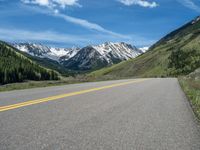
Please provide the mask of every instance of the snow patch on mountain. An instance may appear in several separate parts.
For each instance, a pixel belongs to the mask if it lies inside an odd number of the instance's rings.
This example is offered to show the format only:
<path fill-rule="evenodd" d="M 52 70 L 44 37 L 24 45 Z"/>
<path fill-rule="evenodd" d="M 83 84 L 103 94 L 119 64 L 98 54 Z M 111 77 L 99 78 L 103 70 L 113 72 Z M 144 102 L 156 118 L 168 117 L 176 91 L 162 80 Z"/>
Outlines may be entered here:
<path fill-rule="evenodd" d="M 16 43 L 12 45 L 14 46 L 14 47 L 33 56 L 39 57 L 42 58 L 48 58 L 59 62 L 59 61 L 61 57 L 65 57 L 66 60 L 74 56 L 80 49 L 81 48 L 72 47 L 74 48 L 57 48 L 45 46 L 41 44 L 27 43 L 20 43 L 18 44 Z"/>
<path fill-rule="evenodd" d="M 191 24 L 195 24 L 196 23 L 200 20 L 200 16 L 197 17 L 197 18 L 193 20 Z"/>
<path fill-rule="evenodd" d="M 135 58 L 136 57 L 142 53 L 142 51 L 141 51 L 135 47 L 132 46 L 132 45 L 124 43 L 125 42 L 118 43 L 106 42 L 106 43 L 99 45 L 95 46 L 91 46 L 97 51 L 109 62 L 111 61 L 111 57 L 112 57 L 122 60 L 127 60 L 131 58 Z"/>
<path fill-rule="evenodd" d="M 143 47 L 139 48 L 143 53 L 144 53 L 149 50 L 149 47 Z"/>

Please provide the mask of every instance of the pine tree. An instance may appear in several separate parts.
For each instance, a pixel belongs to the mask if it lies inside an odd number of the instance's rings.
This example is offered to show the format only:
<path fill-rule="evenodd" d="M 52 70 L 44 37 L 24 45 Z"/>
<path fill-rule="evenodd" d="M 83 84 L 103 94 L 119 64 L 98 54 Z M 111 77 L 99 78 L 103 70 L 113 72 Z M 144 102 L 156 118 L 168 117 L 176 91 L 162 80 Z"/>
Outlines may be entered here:
<path fill-rule="evenodd" d="M 17 82 L 21 82 L 27 80 L 38 80 L 36 81 L 43 80 L 59 80 L 58 73 L 52 70 L 48 70 L 48 69 L 42 67 L 29 59 L 18 52 L 13 48 L 6 44 L 2 42 L 0 42 L 0 84 L 4 84 Z"/>

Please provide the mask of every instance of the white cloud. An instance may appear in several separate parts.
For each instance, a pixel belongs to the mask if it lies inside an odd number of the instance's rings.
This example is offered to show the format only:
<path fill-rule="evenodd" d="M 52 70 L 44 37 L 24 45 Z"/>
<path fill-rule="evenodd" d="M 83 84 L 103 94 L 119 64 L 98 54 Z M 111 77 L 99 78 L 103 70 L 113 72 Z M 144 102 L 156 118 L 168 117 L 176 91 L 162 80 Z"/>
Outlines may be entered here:
<path fill-rule="evenodd" d="M 140 5 L 138 6 L 153 8 L 158 6 L 159 5 L 155 2 L 149 2 L 146 0 L 117 0 L 122 3 L 123 3 L 123 4 L 128 6 L 133 5 Z"/>
<path fill-rule="evenodd" d="M 114 32 L 106 29 L 99 25 L 88 21 L 83 19 L 73 17 L 63 14 L 62 14 L 57 11 L 54 14 L 54 16 L 64 19 L 65 21 L 73 23 L 81 26 L 88 29 L 97 31 L 109 34 L 113 36 L 114 36 L 121 38 L 128 39 L 131 37 L 128 37 L 128 36 L 117 33 Z"/>
<path fill-rule="evenodd" d="M 76 35 L 78 36 L 70 35 L 60 34 L 53 32 L 33 32 L 21 30 L 15 30 L 11 32 L 9 31 L 11 30 L 6 30 L 7 34 L 3 34 L 1 33 L 5 30 L 0 30 L 0 38 L 10 40 L 7 38 L 19 39 L 23 40 L 26 36 L 27 37 L 29 38 L 24 40 L 26 40 L 49 41 L 69 43 L 69 42 L 78 43 L 85 43 L 85 45 L 89 43 L 92 44 L 96 43 L 96 41 L 102 41 L 100 42 L 110 41 L 114 41 L 119 42 L 123 41 L 131 43 L 134 41 L 136 45 L 144 46 L 145 45 L 150 45 L 156 41 L 152 40 L 141 37 L 137 35 L 126 35 L 115 32 L 112 31 L 105 28 L 98 24 L 89 21 L 84 19 L 74 17 L 61 13 L 60 12 L 58 8 L 46 6 L 50 9 L 42 9 L 41 7 L 37 7 L 31 6 L 26 5 L 27 9 L 38 13 L 42 13 L 46 15 L 57 17 L 62 19 L 66 21 L 93 31 L 98 31 L 91 35 Z M 41 5 L 45 3 L 43 3 L 38 3 L 38 5 Z M 23 0 L 24 3 L 27 0 Z"/>
<path fill-rule="evenodd" d="M 186 7 L 187 7 L 194 10 L 198 12 L 200 12 L 200 7 L 197 5 L 191 0 L 177 0 L 177 1 Z"/>
<path fill-rule="evenodd" d="M 97 24 L 84 19 L 74 17 L 64 14 L 60 13 L 58 9 L 42 9 L 38 7 L 31 7 L 29 8 L 33 10 L 31 11 L 34 11 L 48 15 L 63 19 L 68 22 L 72 23 L 76 25 L 78 25 L 87 29 L 95 31 L 116 37 L 124 39 L 130 39 L 131 37 L 129 36 L 114 32 L 105 28 L 100 25 Z"/>
<path fill-rule="evenodd" d="M 78 5 L 78 0 L 52 0 L 52 1 L 61 5 L 61 6 L 70 5 L 68 6 Z"/>
<path fill-rule="evenodd" d="M 78 36 L 66 34 L 61 34 L 56 32 L 48 31 L 38 31 L 40 32 L 24 30 L 16 29 L 12 29 L 0 28 L 0 39 L 10 41 L 47 41 L 51 42 L 66 43 L 72 43 L 72 45 L 75 41 L 78 42 L 85 42 L 89 40 L 87 38 L 82 36 Z"/>
<path fill-rule="evenodd" d="M 51 8 L 60 7 L 65 8 L 67 6 L 81 6 L 78 2 L 78 0 L 20 0 L 24 3 L 29 4 L 34 4 L 42 6 L 45 6 Z"/>
<path fill-rule="evenodd" d="M 64 46 L 65 45 L 71 45 L 84 46 L 89 45 L 100 44 L 106 41 L 115 42 L 120 42 L 124 41 L 128 43 L 130 43 L 137 46 L 151 45 L 156 42 L 153 40 L 147 39 L 137 35 L 130 35 L 132 39 L 126 40 L 114 36 L 103 34 L 90 34 L 80 35 L 62 34 L 57 32 L 51 31 L 34 31 L 21 29 L 9 28 L 0 28 L 0 40 L 2 40 L 10 42 L 41 42 L 39 43 L 49 42 L 53 44 L 55 43 L 59 43 Z"/>
<path fill-rule="evenodd" d="M 20 0 L 24 3 L 29 4 L 37 4 L 43 6 L 49 6 L 50 5 L 49 0 Z"/>

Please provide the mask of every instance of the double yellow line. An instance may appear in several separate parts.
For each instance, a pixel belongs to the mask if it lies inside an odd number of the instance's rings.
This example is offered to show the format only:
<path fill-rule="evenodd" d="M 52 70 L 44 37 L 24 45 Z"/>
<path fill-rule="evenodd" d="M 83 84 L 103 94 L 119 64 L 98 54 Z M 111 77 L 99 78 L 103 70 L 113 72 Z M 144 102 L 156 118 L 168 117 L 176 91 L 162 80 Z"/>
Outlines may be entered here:
<path fill-rule="evenodd" d="M 57 100 L 63 98 L 69 97 L 77 95 L 79 95 L 92 92 L 102 90 L 111 88 L 116 87 L 117 87 L 130 84 L 140 82 L 147 80 L 148 79 L 139 79 L 137 80 L 136 80 L 120 83 L 110 85 L 94 88 L 89 89 L 75 92 L 63 94 L 49 97 L 45 98 L 38 99 L 34 100 L 30 100 L 25 102 L 9 105 L 5 106 L 1 106 L 0 108 L 0 112 L 1 112 L 14 109 L 23 107 L 32 105 L 46 102 L 51 101 Z"/>

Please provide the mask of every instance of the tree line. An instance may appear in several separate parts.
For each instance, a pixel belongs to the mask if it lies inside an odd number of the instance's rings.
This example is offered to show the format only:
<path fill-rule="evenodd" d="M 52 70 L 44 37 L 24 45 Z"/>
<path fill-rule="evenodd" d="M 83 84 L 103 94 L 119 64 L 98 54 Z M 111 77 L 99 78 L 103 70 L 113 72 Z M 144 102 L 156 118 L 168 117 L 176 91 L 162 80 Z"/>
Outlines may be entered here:
<path fill-rule="evenodd" d="M 22 82 L 26 80 L 34 80 L 38 81 L 43 80 L 59 80 L 58 73 L 52 70 L 48 70 L 48 69 L 42 67 L 29 59 L 21 54 L 17 52 L 11 47 L 4 43 L 0 42 L 0 84 L 4 84 L 18 82 Z"/>

